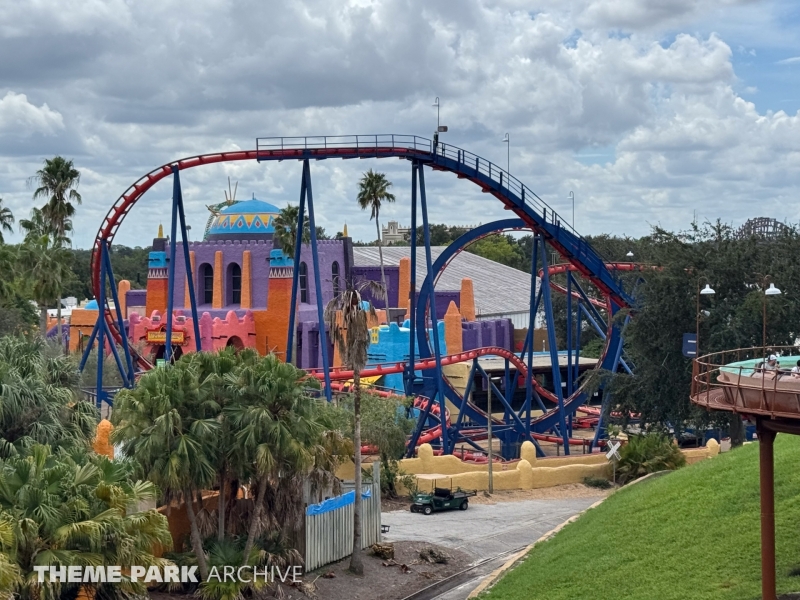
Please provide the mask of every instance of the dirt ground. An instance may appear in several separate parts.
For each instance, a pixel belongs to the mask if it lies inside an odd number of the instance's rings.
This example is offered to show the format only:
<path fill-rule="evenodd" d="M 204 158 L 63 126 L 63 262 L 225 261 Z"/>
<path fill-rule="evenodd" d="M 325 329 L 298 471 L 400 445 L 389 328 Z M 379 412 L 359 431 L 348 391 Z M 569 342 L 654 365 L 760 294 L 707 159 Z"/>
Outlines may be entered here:
<path fill-rule="evenodd" d="M 470 557 L 464 553 L 425 542 L 400 541 L 395 543 L 395 564 L 384 566 L 385 561 L 364 552 L 365 577 L 356 577 L 348 573 L 349 558 L 305 575 L 303 579 L 305 584 L 312 584 L 313 591 L 304 593 L 294 588 L 284 587 L 284 600 L 399 600 L 440 580 L 465 569 L 471 562 Z M 527 490 L 498 491 L 491 495 L 479 491 L 478 496 L 470 499 L 471 504 L 491 504 L 532 500 L 546 500 L 606 496 L 612 490 L 601 490 L 580 484 L 568 484 L 550 488 Z M 444 551 L 450 558 L 446 564 L 430 564 L 419 559 L 419 551 L 429 547 Z M 386 512 L 409 509 L 410 501 L 406 498 L 389 500 L 384 498 L 382 502 L 382 511 Z M 151 600 L 185 600 L 193 597 L 184 595 L 160 593 L 150 591 Z M 323 576 L 331 572 L 335 577 L 327 578 Z M 404 569 L 399 565 L 406 565 L 408 569 Z"/>
<path fill-rule="evenodd" d="M 587 486 L 583 484 L 567 484 L 555 487 L 527 490 L 517 490 L 497 491 L 491 495 L 486 492 L 479 492 L 477 496 L 469 499 L 471 504 L 484 504 L 491 505 L 500 502 L 513 502 L 529 500 L 544 500 L 607 496 L 612 490 L 603 490 Z M 382 511 L 387 512 L 399 510 L 408 510 L 411 502 L 406 498 L 399 498 L 394 500 L 382 499 Z"/>
<path fill-rule="evenodd" d="M 357 577 L 348 573 L 349 558 L 307 574 L 304 579 L 307 584 L 313 582 L 315 595 L 310 597 L 319 600 L 399 600 L 436 582 L 466 568 L 471 560 L 465 553 L 424 542 L 412 542 L 402 541 L 395 543 L 395 564 L 384 566 L 388 562 L 366 553 L 364 555 L 364 577 Z M 431 547 L 443 551 L 450 557 L 446 564 L 432 564 L 419 559 L 419 553 L 422 549 Z M 291 591 L 292 598 L 309 598 Z M 324 578 L 328 573 L 334 573 L 334 578 Z"/>

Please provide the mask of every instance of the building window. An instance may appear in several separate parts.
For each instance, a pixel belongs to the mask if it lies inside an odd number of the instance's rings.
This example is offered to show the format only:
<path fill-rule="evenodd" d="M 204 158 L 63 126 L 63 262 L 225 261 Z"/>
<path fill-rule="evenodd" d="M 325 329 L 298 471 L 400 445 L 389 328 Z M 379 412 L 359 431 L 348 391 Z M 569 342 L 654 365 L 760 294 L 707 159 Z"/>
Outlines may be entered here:
<path fill-rule="evenodd" d="M 340 270 L 338 261 L 333 261 L 331 269 L 332 275 L 333 293 L 334 297 L 338 296 L 340 292 Z"/>
<path fill-rule="evenodd" d="M 301 303 L 308 303 L 308 282 L 307 265 L 304 261 L 300 263 L 299 272 L 300 298 Z"/>
<path fill-rule="evenodd" d="M 200 267 L 200 279 L 202 283 L 203 299 L 203 304 L 213 304 L 213 288 L 214 280 L 213 267 L 209 264 L 205 264 Z"/>
<path fill-rule="evenodd" d="M 229 285 L 228 289 L 230 290 L 229 304 L 241 304 L 241 269 L 239 265 L 233 262 L 229 267 Z"/>

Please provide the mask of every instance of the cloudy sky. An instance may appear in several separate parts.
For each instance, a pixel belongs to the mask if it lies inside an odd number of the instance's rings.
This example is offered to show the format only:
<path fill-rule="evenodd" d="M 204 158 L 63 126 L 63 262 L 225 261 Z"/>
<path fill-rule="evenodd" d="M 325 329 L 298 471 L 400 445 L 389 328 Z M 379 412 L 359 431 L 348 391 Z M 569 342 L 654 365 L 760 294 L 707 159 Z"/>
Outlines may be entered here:
<path fill-rule="evenodd" d="M 442 122 L 451 128 L 442 138 L 504 166 L 507 157 L 502 135 L 509 132 L 511 171 L 570 221 L 572 190 L 576 199 L 576 227 L 583 233 L 645 234 L 652 224 L 684 229 L 693 219 L 722 219 L 736 225 L 753 216 L 770 216 L 796 223 L 800 177 L 800 7 L 793 1 L 681 0 L 303 0 L 193 0 L 24 0 L 0 3 L 0 196 L 18 218 L 26 217 L 33 203 L 27 180 L 47 157 L 62 153 L 83 172 L 79 190 L 84 201 L 76 220 L 75 245 L 88 248 L 108 207 L 137 178 L 161 164 L 189 155 L 254 147 L 256 136 L 408 133 L 429 136 L 437 124 L 433 98 L 440 97 Z M 353 238 L 374 239 L 374 226 L 354 202 L 359 175 L 370 166 L 387 172 L 399 201 L 384 211 L 383 220 L 409 221 L 410 164 L 403 161 L 322 161 L 311 164 L 319 223 L 333 234 L 346 222 Z M 193 238 L 200 234 L 208 215 L 204 205 L 222 201 L 228 175 L 238 183 L 238 199 L 254 196 L 282 206 L 299 198 L 300 163 L 236 163 L 191 170 L 182 176 Z M 427 173 L 431 221 L 473 225 L 506 216 L 497 201 L 450 174 Z M 171 184 L 162 181 L 138 203 L 118 233 L 117 243 L 148 245 L 159 222 L 168 225 Z"/>

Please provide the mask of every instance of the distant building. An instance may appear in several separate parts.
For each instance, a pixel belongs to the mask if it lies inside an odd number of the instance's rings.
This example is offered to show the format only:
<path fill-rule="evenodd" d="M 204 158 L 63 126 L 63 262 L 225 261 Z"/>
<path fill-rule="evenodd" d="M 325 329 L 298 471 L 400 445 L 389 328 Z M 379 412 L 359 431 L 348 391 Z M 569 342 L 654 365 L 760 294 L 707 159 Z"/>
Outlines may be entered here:
<path fill-rule="evenodd" d="M 389 221 L 386 227 L 382 227 L 382 235 L 381 239 L 384 244 L 389 244 L 397 242 L 402 242 L 406 240 L 406 236 L 411 232 L 410 227 L 401 227 L 397 221 Z"/>
<path fill-rule="evenodd" d="M 387 245 L 398 242 L 407 242 L 410 238 L 411 227 L 401 227 L 397 221 L 389 221 L 386 227 L 382 227 L 382 235 L 381 239 L 383 244 Z M 451 235 L 460 235 L 470 230 L 475 228 L 475 225 L 453 225 L 451 226 L 446 226 Z M 439 227 L 440 225 L 435 226 Z"/>

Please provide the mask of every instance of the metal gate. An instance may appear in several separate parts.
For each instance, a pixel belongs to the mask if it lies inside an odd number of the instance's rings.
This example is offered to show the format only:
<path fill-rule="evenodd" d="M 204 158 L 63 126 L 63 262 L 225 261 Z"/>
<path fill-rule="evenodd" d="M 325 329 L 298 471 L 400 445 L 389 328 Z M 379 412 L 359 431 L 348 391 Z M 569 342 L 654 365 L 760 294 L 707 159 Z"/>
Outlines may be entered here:
<path fill-rule="evenodd" d="M 305 572 L 314 570 L 322 566 L 342 559 L 352 554 L 354 529 L 353 522 L 355 495 L 355 489 L 320 503 L 307 506 L 305 521 Z M 376 461 L 373 465 L 373 482 L 362 486 L 361 547 L 366 548 L 381 541 L 381 505 L 380 482 L 380 464 Z"/>

